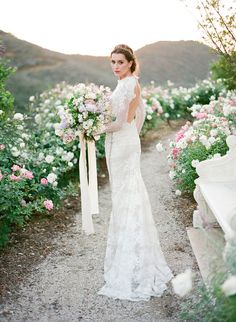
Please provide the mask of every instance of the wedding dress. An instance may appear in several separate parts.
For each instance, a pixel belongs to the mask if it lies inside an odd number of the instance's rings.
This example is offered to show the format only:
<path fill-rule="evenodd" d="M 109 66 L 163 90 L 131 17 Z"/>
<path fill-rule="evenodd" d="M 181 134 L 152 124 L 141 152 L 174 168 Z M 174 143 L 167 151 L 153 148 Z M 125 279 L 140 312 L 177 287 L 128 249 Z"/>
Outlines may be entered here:
<path fill-rule="evenodd" d="M 145 185 L 142 178 L 140 167 L 140 157 L 141 151 L 139 133 L 143 124 L 145 116 L 144 105 L 140 96 L 139 101 L 139 105 L 136 111 L 135 119 L 130 123 L 127 122 L 129 104 L 135 96 L 135 89 L 137 77 L 132 75 L 118 81 L 118 84 L 111 97 L 112 109 L 116 116 L 116 120 L 108 125 L 105 143 L 106 157 L 111 187 L 112 197 L 112 209 L 109 226 L 105 259 L 104 264 L 104 278 L 106 283 L 97 293 L 103 295 L 117 299 L 122 299 L 134 301 L 149 300 L 151 296 L 160 296 L 166 288 L 166 284 L 173 276 L 166 262 L 160 246 L 158 235 L 152 214 L 151 206 Z"/>

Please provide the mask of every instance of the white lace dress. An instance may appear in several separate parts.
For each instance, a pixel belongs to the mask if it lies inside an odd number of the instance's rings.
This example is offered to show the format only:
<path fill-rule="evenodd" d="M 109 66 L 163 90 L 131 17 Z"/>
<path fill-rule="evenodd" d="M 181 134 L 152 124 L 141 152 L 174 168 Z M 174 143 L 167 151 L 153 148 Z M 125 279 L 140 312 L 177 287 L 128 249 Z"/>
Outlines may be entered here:
<path fill-rule="evenodd" d="M 104 278 L 106 283 L 98 292 L 98 294 L 114 298 L 134 301 L 149 300 L 151 296 L 160 296 L 166 288 L 166 284 L 173 276 L 166 262 L 159 243 L 158 234 L 152 214 L 151 206 L 145 185 L 143 181 L 140 169 L 140 157 L 141 151 L 139 133 L 143 124 L 145 115 L 143 102 L 140 96 L 135 119 L 130 123 L 127 122 L 129 104 L 135 96 L 134 91 L 137 80 L 135 76 L 129 76 L 121 80 L 118 80 L 118 84 L 111 97 L 112 108 L 116 116 L 116 121 L 111 123 L 107 128 L 106 141 L 105 140 L 106 158 L 108 168 L 112 194 L 112 210 L 110 219 L 105 259 L 104 264 Z"/>

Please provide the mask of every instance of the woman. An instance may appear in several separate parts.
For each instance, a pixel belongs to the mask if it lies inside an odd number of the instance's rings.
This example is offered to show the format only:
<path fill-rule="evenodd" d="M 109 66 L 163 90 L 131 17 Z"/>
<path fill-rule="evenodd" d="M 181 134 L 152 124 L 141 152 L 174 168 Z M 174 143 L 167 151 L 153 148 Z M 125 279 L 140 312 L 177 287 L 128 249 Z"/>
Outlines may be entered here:
<path fill-rule="evenodd" d="M 107 134 L 105 143 L 106 155 L 106 160 L 108 168 L 112 194 L 112 210 L 109 227 L 104 269 L 104 277 L 106 284 L 99 290 L 98 294 L 114 298 L 136 301 L 143 300 L 149 300 L 151 296 L 160 296 L 166 288 L 165 284 L 172 278 L 172 274 L 165 260 L 159 243 L 158 236 L 152 214 L 149 198 L 140 172 L 140 157 L 141 151 L 139 135 L 145 118 L 144 106 L 141 97 L 141 92 L 137 77 L 134 75 L 137 65 L 136 59 L 131 48 L 125 45 L 117 45 L 110 55 L 113 73 L 118 77 L 118 84 L 111 97 L 112 109 L 116 116 L 116 120 L 107 125 L 106 130 Z"/>

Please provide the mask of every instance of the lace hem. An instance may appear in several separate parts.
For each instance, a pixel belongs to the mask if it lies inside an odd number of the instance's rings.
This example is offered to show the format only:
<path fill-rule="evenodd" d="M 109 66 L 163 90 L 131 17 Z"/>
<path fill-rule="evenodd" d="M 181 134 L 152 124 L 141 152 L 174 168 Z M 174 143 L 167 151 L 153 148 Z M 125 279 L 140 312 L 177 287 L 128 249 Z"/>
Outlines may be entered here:
<path fill-rule="evenodd" d="M 170 271 L 165 280 L 161 282 L 160 281 L 155 284 L 151 285 L 141 285 L 131 292 L 124 292 L 124 286 L 122 290 L 122 286 L 119 288 L 115 288 L 107 283 L 97 292 L 98 295 L 102 295 L 107 296 L 111 298 L 123 300 L 138 301 L 146 301 L 150 300 L 151 296 L 156 297 L 161 297 L 163 293 L 167 288 L 166 283 L 167 283 L 173 278 L 173 274 Z"/>

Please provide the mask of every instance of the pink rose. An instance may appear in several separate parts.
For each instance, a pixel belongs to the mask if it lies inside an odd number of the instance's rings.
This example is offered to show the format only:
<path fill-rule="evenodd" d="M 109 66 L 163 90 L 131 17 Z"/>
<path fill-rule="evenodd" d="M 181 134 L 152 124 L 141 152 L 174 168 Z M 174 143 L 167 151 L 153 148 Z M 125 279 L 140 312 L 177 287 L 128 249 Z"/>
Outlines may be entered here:
<path fill-rule="evenodd" d="M 42 178 L 41 181 L 42 186 L 43 185 L 47 185 L 48 181 L 46 178 Z"/>
<path fill-rule="evenodd" d="M 65 144 L 69 143 L 75 139 L 75 135 L 74 134 L 70 134 L 66 133 L 66 135 L 65 133 L 63 137 L 63 141 Z"/>
<path fill-rule="evenodd" d="M 4 144 L 0 144 L 0 150 L 4 150 L 5 149 L 5 145 Z"/>
<path fill-rule="evenodd" d="M 11 176 L 10 174 L 10 179 L 13 181 L 19 181 L 21 179 L 20 176 L 15 176 L 13 173 Z"/>
<path fill-rule="evenodd" d="M 21 176 L 27 179 L 31 179 L 30 180 L 34 178 L 32 177 L 34 177 L 32 172 L 28 170 L 24 169 L 21 169 Z"/>
<path fill-rule="evenodd" d="M 21 170 L 21 167 L 19 165 L 15 165 L 15 163 L 11 168 L 13 172 Z"/>
<path fill-rule="evenodd" d="M 53 202 L 50 200 L 46 199 L 43 203 L 45 208 L 50 211 L 51 210 L 53 209 Z"/>
<path fill-rule="evenodd" d="M 176 135 L 175 140 L 176 138 L 176 142 L 177 142 L 181 139 L 185 137 L 184 136 L 183 132 L 178 132 Z"/>
<path fill-rule="evenodd" d="M 207 118 L 208 117 L 207 113 L 202 113 L 204 112 L 201 113 L 200 111 L 198 114 L 197 112 L 196 118 L 199 119 Z"/>
<path fill-rule="evenodd" d="M 173 157 L 175 160 L 177 158 L 178 154 L 180 149 L 179 149 L 176 147 L 174 147 L 172 151 Z"/>
<path fill-rule="evenodd" d="M 3 176 L 0 170 L 0 182 L 2 180 Z"/>

